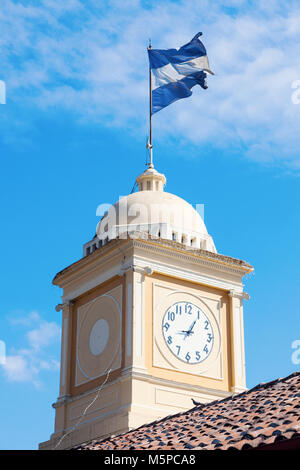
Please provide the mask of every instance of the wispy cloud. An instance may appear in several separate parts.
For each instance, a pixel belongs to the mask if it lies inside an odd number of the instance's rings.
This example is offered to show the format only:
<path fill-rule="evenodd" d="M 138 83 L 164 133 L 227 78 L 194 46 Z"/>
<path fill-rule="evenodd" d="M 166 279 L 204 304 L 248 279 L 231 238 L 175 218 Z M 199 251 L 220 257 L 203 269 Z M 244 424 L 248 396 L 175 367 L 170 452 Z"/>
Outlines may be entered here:
<path fill-rule="evenodd" d="M 283 165 L 290 168 L 300 169 L 299 147 L 300 141 L 299 123 L 300 107 L 291 102 L 292 82 L 300 78 L 300 42 L 300 3 L 292 0 L 283 3 L 278 0 L 258 1 L 228 0 L 225 7 L 223 2 L 210 2 L 206 0 L 195 0 L 191 6 L 190 0 L 149 2 L 136 0 L 109 0 L 105 3 L 98 0 L 73 0 L 61 4 L 52 0 L 21 2 L 2 0 L 0 18 L 2 63 L 0 77 L 7 82 L 8 100 L 44 108 L 69 109 L 79 118 L 111 126 L 126 126 L 129 132 L 146 132 L 148 87 L 146 46 L 151 36 L 154 48 L 179 47 L 201 29 L 215 77 L 210 77 L 208 91 L 196 90 L 193 97 L 176 103 L 156 115 L 154 120 L 155 130 L 159 137 L 175 136 L 194 144 L 212 143 L 215 147 L 241 149 L 247 157 L 258 161 Z"/>
<path fill-rule="evenodd" d="M 60 333 L 60 329 L 56 322 L 50 322 L 42 321 L 36 329 L 30 330 L 27 334 L 28 341 L 32 350 L 39 351 L 44 348 L 48 346 L 59 337 Z"/>
<path fill-rule="evenodd" d="M 13 315 L 10 321 L 13 328 L 21 328 L 23 333 L 23 342 L 25 347 L 18 348 L 14 347 L 10 349 L 5 361 L 1 366 L 3 372 L 6 379 L 11 382 L 32 382 L 36 387 L 40 387 L 42 384 L 40 377 L 41 372 L 46 371 L 57 371 L 59 368 L 59 361 L 54 357 L 50 350 L 53 345 L 58 345 L 60 338 L 60 328 L 56 322 L 46 322 L 35 310 L 26 315 Z"/>
<path fill-rule="evenodd" d="M 27 315 L 23 313 L 25 312 L 19 311 L 15 312 L 9 316 L 7 318 L 9 322 L 13 325 L 21 325 L 29 327 L 39 322 L 40 320 L 40 316 L 38 312 L 34 310 Z"/>

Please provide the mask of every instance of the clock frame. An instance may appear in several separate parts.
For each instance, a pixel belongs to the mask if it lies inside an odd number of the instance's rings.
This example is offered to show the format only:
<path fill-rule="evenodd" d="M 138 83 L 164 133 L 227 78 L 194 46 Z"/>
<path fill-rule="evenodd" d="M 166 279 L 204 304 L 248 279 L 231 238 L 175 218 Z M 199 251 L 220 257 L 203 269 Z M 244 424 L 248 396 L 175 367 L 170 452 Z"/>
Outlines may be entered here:
<path fill-rule="evenodd" d="M 195 293 L 195 289 L 177 290 L 175 284 L 173 284 L 173 289 L 170 285 L 163 282 L 156 282 L 153 286 L 154 305 L 153 312 L 153 352 L 152 367 L 156 370 L 166 370 L 181 373 L 186 373 L 192 376 L 197 376 L 201 375 L 214 379 L 223 380 L 223 362 L 222 351 L 221 332 L 223 325 L 221 312 L 222 308 L 222 302 L 220 296 L 210 295 L 204 291 Z M 177 303 L 183 303 L 192 304 L 202 312 L 210 323 L 213 336 L 213 343 L 209 353 L 199 362 L 186 362 L 177 357 L 166 342 L 162 326 L 164 317 L 169 308 Z"/>

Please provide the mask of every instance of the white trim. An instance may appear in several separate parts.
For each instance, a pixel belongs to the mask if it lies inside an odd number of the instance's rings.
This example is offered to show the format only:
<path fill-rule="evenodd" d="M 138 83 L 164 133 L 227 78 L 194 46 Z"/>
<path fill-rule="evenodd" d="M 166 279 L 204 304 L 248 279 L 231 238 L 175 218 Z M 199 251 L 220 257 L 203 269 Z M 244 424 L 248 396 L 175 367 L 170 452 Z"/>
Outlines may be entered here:
<path fill-rule="evenodd" d="M 61 376 L 61 387 L 64 388 L 66 383 L 66 360 L 67 356 L 68 340 L 68 317 L 63 318 L 63 334 L 62 355 Z"/>
<path fill-rule="evenodd" d="M 235 307 L 234 310 L 234 341 L 235 357 L 237 381 L 240 384 L 243 378 L 243 352 L 242 341 L 243 341 L 242 337 L 241 320 L 241 316 L 240 307 Z"/>
<path fill-rule="evenodd" d="M 127 321 L 126 344 L 126 353 L 127 357 L 131 357 L 132 353 L 132 306 L 133 308 L 132 301 L 132 282 L 128 282 L 127 285 Z"/>
<path fill-rule="evenodd" d="M 137 281 L 135 285 L 135 327 L 136 325 L 135 332 L 135 352 L 137 357 L 142 357 L 143 332 L 142 325 L 143 310 L 142 307 L 142 283 L 141 281 Z"/>

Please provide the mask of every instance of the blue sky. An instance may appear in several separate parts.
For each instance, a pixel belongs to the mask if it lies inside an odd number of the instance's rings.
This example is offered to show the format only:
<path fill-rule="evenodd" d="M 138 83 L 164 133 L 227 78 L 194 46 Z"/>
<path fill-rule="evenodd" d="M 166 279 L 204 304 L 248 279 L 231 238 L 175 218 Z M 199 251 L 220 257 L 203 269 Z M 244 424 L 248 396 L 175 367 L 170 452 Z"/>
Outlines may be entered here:
<path fill-rule="evenodd" d="M 7 366 L 0 365 L 0 449 L 35 448 L 53 432 L 54 412 L 51 406 L 58 396 L 61 316 L 53 309 L 60 300 L 60 291 L 50 283 L 56 272 L 81 257 L 83 244 L 94 235 L 97 223 L 96 208 L 100 203 L 111 203 L 131 191 L 135 178 L 145 167 L 145 145 L 148 129 L 148 76 L 146 46 L 150 37 L 155 48 L 180 47 L 201 30 L 215 76 L 208 78 L 209 90 L 195 89 L 192 98 L 178 101 L 154 116 L 154 151 L 156 168 L 167 175 L 167 191 L 179 195 L 193 204 L 205 203 L 205 223 L 220 253 L 243 259 L 253 264 L 256 273 L 244 281 L 252 299 L 245 303 L 245 330 L 247 387 L 292 373 L 300 367 L 292 362 L 292 343 L 300 338 L 299 303 L 299 248 L 300 106 L 292 102 L 293 83 L 300 79 L 300 7 L 298 2 L 270 0 L 263 2 L 234 0 L 221 3 L 202 0 L 184 1 L 93 0 L 57 2 L 53 0 L 22 1 L 2 0 L 0 8 L 0 79 L 5 81 L 7 89 L 6 105 L 0 104 L 1 217 L 2 227 L 0 339 L 6 343 Z"/>

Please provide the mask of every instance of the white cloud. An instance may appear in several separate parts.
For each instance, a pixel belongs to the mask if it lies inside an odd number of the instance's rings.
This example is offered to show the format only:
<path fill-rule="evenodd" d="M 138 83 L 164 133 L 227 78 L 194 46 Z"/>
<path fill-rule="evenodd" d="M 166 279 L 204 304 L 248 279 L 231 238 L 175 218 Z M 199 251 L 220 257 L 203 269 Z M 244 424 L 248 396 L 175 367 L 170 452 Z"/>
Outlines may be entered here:
<path fill-rule="evenodd" d="M 7 356 L 5 364 L 3 366 L 6 376 L 9 381 L 13 381 L 22 382 L 31 380 L 34 375 L 37 372 L 30 367 L 28 362 L 24 356 L 20 355 L 11 355 Z"/>
<path fill-rule="evenodd" d="M 43 321 L 39 326 L 39 327 L 35 329 L 28 332 L 27 335 L 31 348 L 35 350 L 39 350 L 44 347 L 46 347 L 59 337 L 60 333 L 60 328 L 57 323 L 53 322 L 49 322 Z"/>
<path fill-rule="evenodd" d="M 24 334 L 27 344 L 25 348 L 11 348 L 10 352 L 6 357 L 4 363 L 0 364 L 7 380 L 11 382 L 31 382 L 37 387 L 41 386 L 40 374 L 44 371 L 55 371 L 59 370 L 59 361 L 53 355 L 52 347 L 59 344 L 61 330 L 57 323 L 53 322 L 48 322 L 42 319 L 38 312 L 32 310 L 28 315 L 18 316 L 13 315 L 10 319 L 10 323 L 14 329 L 18 328 L 25 329 Z M 34 324 L 35 328 L 32 328 Z"/>
<path fill-rule="evenodd" d="M 29 326 L 33 324 L 35 324 L 41 320 L 39 315 L 38 312 L 33 310 L 27 315 L 23 313 L 25 312 L 17 312 L 12 315 L 9 316 L 9 322 L 13 325 L 20 325 Z"/>
<path fill-rule="evenodd" d="M 52 0 L 44 0 L 38 6 L 32 1 L 25 7 L 10 0 L 3 0 L 0 28 L 2 32 L 0 43 L 3 49 L 1 76 L 7 83 L 8 99 L 45 108 L 68 108 L 81 119 L 98 122 L 104 125 L 125 126 L 130 132 L 147 133 L 148 93 L 146 44 L 151 36 L 154 48 L 178 47 L 189 40 L 198 31 L 204 31 L 203 39 L 216 77 L 209 77 L 209 90 L 195 89 L 193 97 L 177 102 L 154 116 L 154 131 L 157 138 L 177 137 L 195 144 L 209 143 L 220 148 L 248 149 L 244 155 L 258 161 L 278 164 L 297 169 L 300 164 L 299 148 L 300 140 L 299 123 L 300 107 L 291 102 L 291 83 L 300 78 L 300 42 L 300 4 L 292 0 L 283 3 L 278 0 L 259 1 L 231 0 L 223 4 L 206 0 L 195 0 L 191 6 L 190 0 L 145 2 L 134 0 L 110 0 L 105 3 L 94 0 L 83 1 L 75 0 L 60 4 Z"/>

